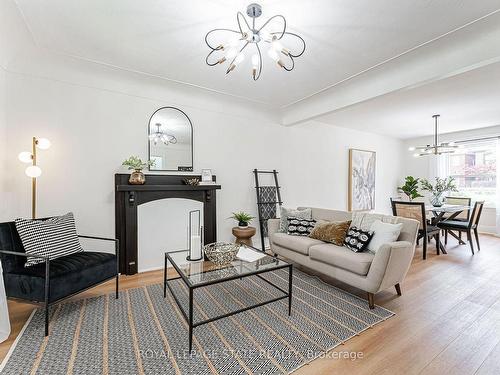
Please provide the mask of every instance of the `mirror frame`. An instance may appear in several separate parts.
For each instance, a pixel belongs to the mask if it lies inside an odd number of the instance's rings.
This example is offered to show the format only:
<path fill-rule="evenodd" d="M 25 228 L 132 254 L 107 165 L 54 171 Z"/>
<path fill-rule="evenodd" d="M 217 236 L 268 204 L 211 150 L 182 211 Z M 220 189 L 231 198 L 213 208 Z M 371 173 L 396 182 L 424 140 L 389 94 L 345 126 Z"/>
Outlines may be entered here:
<path fill-rule="evenodd" d="M 187 119 L 191 128 L 191 166 L 181 169 L 151 169 L 151 166 L 147 167 L 149 171 L 165 171 L 188 172 L 192 172 L 194 165 L 194 152 L 193 148 L 194 148 L 193 144 L 194 132 L 193 126 L 190 118 L 185 112 L 180 109 L 176 107 L 168 106 L 164 106 L 154 111 L 150 117 L 147 125 L 148 147 L 148 161 L 150 161 L 151 153 L 151 141 L 149 140 L 150 130 L 150 124 L 152 119 L 155 114 L 161 110 L 166 109 L 173 109 L 178 111 L 182 113 Z"/>

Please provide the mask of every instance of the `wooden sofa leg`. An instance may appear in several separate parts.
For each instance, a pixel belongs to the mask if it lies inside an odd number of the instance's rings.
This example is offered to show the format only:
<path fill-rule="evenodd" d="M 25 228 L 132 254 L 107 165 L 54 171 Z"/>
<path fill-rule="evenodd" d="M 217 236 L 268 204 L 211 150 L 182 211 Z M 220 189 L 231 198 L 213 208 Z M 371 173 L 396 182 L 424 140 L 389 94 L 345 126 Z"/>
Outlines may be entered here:
<path fill-rule="evenodd" d="M 399 283 L 395 285 L 395 288 L 398 295 L 401 296 L 402 294 L 400 285 Z"/>
<path fill-rule="evenodd" d="M 374 309 L 375 308 L 374 301 L 374 295 L 375 294 L 367 292 L 369 293 L 367 293 L 368 298 L 369 306 L 370 309 Z"/>

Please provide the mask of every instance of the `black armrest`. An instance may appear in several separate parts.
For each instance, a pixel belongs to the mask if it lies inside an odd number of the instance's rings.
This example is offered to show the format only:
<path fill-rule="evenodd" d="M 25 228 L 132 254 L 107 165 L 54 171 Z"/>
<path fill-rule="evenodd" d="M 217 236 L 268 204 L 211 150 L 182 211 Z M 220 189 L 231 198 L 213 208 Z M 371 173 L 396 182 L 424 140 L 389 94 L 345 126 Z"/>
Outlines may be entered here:
<path fill-rule="evenodd" d="M 49 257 L 47 256 L 45 256 L 30 254 L 19 252 L 10 251 L 4 250 L 0 250 L 0 253 L 17 256 L 30 257 L 41 259 L 46 260 L 44 261 L 49 261 Z"/>
<path fill-rule="evenodd" d="M 118 242 L 118 239 L 110 238 L 100 237 L 84 235 L 78 235 L 78 237 L 92 239 L 108 241 L 111 241 Z"/>
<path fill-rule="evenodd" d="M 115 255 L 117 259 L 117 271 L 119 274 L 119 240 L 114 238 L 109 238 L 93 236 L 83 235 L 77 235 L 78 237 L 83 238 L 99 240 L 107 241 L 111 241 L 115 242 Z"/>

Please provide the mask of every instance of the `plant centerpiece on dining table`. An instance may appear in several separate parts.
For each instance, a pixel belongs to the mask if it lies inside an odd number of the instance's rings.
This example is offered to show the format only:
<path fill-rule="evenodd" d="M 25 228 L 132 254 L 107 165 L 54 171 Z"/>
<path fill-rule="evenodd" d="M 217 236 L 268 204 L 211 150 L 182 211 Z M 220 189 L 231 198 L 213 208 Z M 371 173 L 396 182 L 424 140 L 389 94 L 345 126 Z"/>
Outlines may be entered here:
<path fill-rule="evenodd" d="M 411 201 L 416 198 L 423 197 L 418 191 L 420 180 L 419 178 L 415 178 L 412 176 L 407 176 L 405 179 L 405 184 L 399 187 L 398 186 L 398 191 L 403 193 L 408 197 L 409 201 Z"/>
<path fill-rule="evenodd" d="M 238 226 L 241 230 L 242 229 L 248 228 L 249 223 L 255 218 L 249 214 L 242 211 L 239 212 L 233 212 L 232 216 L 230 217 L 238 222 Z"/>
<path fill-rule="evenodd" d="M 442 207 L 444 200 L 444 193 L 449 192 L 457 192 L 458 190 L 455 184 L 455 181 L 453 177 L 442 178 L 436 177 L 435 180 L 437 182 L 433 186 L 427 179 L 423 179 L 421 183 L 422 190 L 430 192 L 430 203 L 435 207 Z"/>
<path fill-rule="evenodd" d="M 145 183 L 145 176 L 142 171 L 144 168 L 153 166 L 155 163 L 152 159 L 144 162 L 137 156 L 131 156 L 122 163 L 123 166 L 127 166 L 129 170 L 133 170 L 130 176 L 129 181 L 130 184 L 141 185 Z"/>

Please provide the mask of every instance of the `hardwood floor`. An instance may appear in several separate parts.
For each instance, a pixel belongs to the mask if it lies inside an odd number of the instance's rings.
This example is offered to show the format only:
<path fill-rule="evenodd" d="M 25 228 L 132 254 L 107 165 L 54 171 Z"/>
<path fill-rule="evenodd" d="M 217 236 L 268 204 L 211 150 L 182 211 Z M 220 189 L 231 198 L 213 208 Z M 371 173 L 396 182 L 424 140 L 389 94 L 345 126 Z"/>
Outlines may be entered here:
<path fill-rule="evenodd" d="M 325 358 L 318 359 L 296 371 L 295 374 L 454 374 L 500 374 L 500 238 L 481 234 L 481 251 L 472 256 L 469 247 L 450 241 L 447 246 L 448 255 L 435 256 L 434 243 L 429 246 L 427 261 L 422 260 L 422 248 L 418 247 L 408 275 L 401 286 L 402 296 L 398 297 L 394 288 L 375 295 L 375 303 L 394 311 L 396 315 L 388 320 L 366 331 L 330 352 Z M 12 333 L 8 340 L 0 345 L 0 358 L 3 359 L 33 309 L 32 305 L 9 300 Z M 155 271 L 138 275 L 121 277 L 121 288 L 133 288 L 149 284 L 162 282 L 162 271 Z M 74 297 L 75 299 L 112 292 L 114 287 L 113 281 Z M 365 293 L 319 275 L 324 280 L 365 298 Z M 343 359 L 345 351 L 363 353 L 356 359 Z M 341 353 L 335 356 L 333 352 Z"/>

